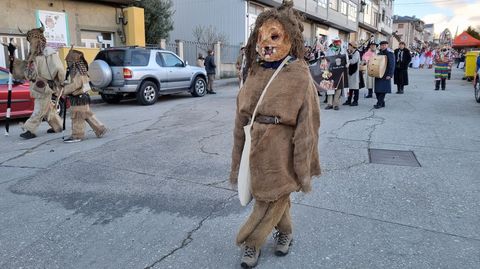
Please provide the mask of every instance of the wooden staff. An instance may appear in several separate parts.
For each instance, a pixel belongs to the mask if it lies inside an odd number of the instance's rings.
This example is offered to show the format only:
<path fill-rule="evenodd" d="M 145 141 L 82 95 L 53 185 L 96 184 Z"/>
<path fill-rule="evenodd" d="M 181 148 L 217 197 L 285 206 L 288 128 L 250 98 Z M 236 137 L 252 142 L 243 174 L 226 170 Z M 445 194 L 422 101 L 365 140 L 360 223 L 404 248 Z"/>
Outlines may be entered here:
<path fill-rule="evenodd" d="M 9 73 L 8 89 L 7 102 L 6 118 L 5 129 L 5 136 L 9 136 L 9 129 L 11 113 L 11 103 L 12 95 L 13 77 L 13 73 L 14 55 L 16 48 L 16 46 L 12 43 L 13 39 L 12 37 L 8 45 L 2 44 L 3 45 L 7 47 L 9 54 L 9 62 L 10 60 Z"/>

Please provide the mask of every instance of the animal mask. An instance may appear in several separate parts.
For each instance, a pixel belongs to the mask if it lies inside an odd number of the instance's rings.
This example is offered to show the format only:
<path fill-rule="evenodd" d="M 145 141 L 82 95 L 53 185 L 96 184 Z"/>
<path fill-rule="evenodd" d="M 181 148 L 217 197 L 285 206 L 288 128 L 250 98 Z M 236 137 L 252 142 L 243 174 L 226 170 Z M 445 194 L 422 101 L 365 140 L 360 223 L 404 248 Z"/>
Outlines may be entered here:
<path fill-rule="evenodd" d="M 274 19 L 271 19 L 266 21 L 259 29 L 259 32 L 257 41 L 256 50 L 261 59 L 268 62 L 273 62 L 281 60 L 289 55 L 292 45 L 289 37 L 286 32 L 284 27 L 279 21 Z"/>
<path fill-rule="evenodd" d="M 36 28 L 28 31 L 26 34 L 26 38 L 27 40 L 30 44 L 30 50 L 28 60 L 30 62 L 32 62 L 35 57 L 43 54 L 43 50 L 45 49 L 47 43 L 43 33 L 45 28 L 44 27 L 42 22 L 42 26 L 40 28 Z"/>

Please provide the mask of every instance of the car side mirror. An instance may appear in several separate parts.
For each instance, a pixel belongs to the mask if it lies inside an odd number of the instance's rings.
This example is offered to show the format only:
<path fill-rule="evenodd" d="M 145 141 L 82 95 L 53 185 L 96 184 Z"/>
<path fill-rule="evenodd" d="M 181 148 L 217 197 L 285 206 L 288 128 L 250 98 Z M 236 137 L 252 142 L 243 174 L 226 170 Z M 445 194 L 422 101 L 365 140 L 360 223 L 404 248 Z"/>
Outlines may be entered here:
<path fill-rule="evenodd" d="M 184 66 L 188 66 L 189 65 L 187 60 L 184 65 Z"/>

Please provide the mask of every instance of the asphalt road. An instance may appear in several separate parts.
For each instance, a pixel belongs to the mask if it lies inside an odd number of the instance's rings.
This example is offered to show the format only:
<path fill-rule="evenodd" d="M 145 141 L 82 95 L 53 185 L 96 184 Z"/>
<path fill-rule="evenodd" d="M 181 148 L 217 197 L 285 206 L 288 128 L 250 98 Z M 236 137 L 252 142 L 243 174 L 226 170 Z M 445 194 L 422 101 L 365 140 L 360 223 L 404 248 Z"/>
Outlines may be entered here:
<path fill-rule="evenodd" d="M 195 99 L 187 94 L 160 98 L 156 105 L 145 107 L 128 100 L 117 105 L 95 104 L 91 108 L 110 130 L 104 138 L 98 140 L 90 129 L 87 140 L 76 144 L 63 144 L 60 134 L 46 134 L 47 125 L 43 122 L 38 138 L 26 141 L 18 137 L 21 132 L 18 123 L 13 125 L 10 137 L 0 137 L 0 268 L 239 268 L 241 250 L 234 244 L 236 232 L 251 210 L 240 206 L 236 194 L 228 184 L 233 122 L 237 89 L 234 84 L 217 87 L 218 94 Z M 432 70 L 410 70 L 411 85 L 406 88 L 404 95 L 388 94 L 385 109 L 373 110 L 374 100 L 361 98 L 359 107 L 343 107 L 338 111 L 326 111 L 322 102 L 320 150 L 323 175 L 315 180 L 312 194 L 293 194 L 294 244 L 288 257 L 279 258 L 273 255 L 273 239 L 269 239 L 264 248 L 258 268 L 480 268 L 480 105 L 474 101 L 472 86 L 461 79 L 461 73 L 456 70 L 445 91 L 434 91 Z M 368 149 L 412 150 L 421 166 L 417 167 L 371 164 Z"/>

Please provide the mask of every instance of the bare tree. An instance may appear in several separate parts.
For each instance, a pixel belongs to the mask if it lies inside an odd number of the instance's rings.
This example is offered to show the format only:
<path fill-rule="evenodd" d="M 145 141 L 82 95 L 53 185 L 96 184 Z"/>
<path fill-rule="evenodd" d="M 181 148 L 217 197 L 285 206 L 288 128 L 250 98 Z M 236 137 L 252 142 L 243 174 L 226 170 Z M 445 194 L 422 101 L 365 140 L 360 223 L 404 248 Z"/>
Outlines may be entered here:
<path fill-rule="evenodd" d="M 205 51 L 210 50 L 208 49 L 213 49 L 213 45 L 218 42 L 222 42 L 220 43 L 225 44 L 227 43 L 227 36 L 224 32 L 219 32 L 214 26 L 210 25 L 209 26 L 197 25 L 193 30 L 193 35 L 195 39 L 199 44 L 199 48 L 200 48 Z"/>

